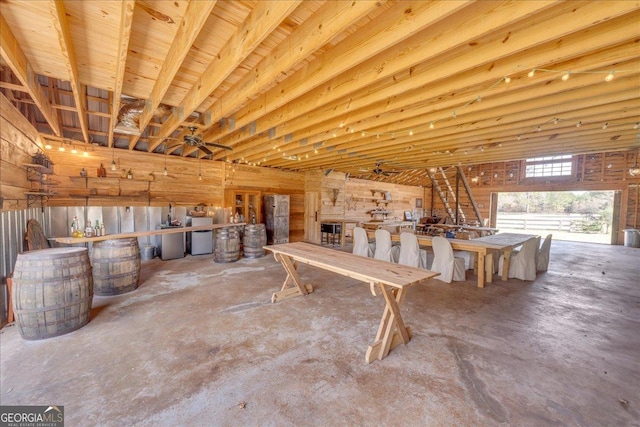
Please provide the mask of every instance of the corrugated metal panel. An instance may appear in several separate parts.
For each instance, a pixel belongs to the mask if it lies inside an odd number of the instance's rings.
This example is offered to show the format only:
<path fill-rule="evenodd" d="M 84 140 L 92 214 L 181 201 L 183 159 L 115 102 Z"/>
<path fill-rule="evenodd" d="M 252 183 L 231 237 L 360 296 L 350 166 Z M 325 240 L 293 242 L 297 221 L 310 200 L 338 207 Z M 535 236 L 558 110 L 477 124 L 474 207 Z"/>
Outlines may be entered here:
<path fill-rule="evenodd" d="M 12 273 L 18 254 L 26 249 L 24 245 L 24 235 L 28 220 L 35 219 L 40 223 L 46 236 L 50 238 L 68 236 L 70 232 L 70 226 L 74 216 L 78 217 L 81 229 L 84 229 L 89 218 L 95 226 L 95 219 L 104 222 L 107 233 L 113 234 L 137 231 L 155 230 L 161 222 L 165 222 L 168 208 L 154 207 L 75 207 L 60 207 L 34 208 L 18 211 L 0 211 L 0 274 L 2 286 L 0 290 L 0 319 L 5 320 L 8 307 L 6 293 L 5 278 Z M 174 207 L 172 211 L 173 217 L 179 219 L 185 225 L 187 208 L 183 207 Z M 159 246 L 159 236 L 141 238 L 140 244 Z"/>

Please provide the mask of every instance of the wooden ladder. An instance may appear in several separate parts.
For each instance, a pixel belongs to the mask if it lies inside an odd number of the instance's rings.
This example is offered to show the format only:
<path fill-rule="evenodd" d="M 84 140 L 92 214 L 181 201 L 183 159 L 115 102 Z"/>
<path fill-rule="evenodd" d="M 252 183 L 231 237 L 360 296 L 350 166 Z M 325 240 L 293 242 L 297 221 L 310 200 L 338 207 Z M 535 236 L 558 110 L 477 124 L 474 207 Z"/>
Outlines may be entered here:
<path fill-rule="evenodd" d="M 428 170 L 428 173 L 431 180 L 434 188 L 438 194 L 446 210 L 448 215 L 452 221 L 455 221 L 455 211 L 451 207 L 449 203 L 448 198 L 444 193 L 436 175 L 436 172 L 440 172 L 444 178 L 448 189 L 451 190 L 450 184 L 449 183 L 444 172 L 444 168 L 438 167 L 436 171 Z M 453 195 L 453 199 L 455 203 L 455 194 L 451 191 Z"/>
<path fill-rule="evenodd" d="M 456 208 L 458 216 L 458 224 L 460 220 L 465 224 L 467 221 L 467 216 L 462 207 L 450 182 L 446 175 L 444 168 L 438 166 L 434 171 L 428 170 L 429 177 L 432 180 L 433 186 L 452 221 L 456 222 Z M 456 168 L 457 179 L 461 180 L 463 185 L 462 187 L 465 192 L 480 225 L 483 224 L 482 216 L 478 208 L 465 175 L 459 165 Z M 453 200 L 455 208 L 451 207 L 449 200 Z M 438 173 L 442 175 L 441 182 L 436 176 Z M 443 189 L 443 185 L 446 189 L 446 193 Z M 457 191 L 461 188 L 457 186 Z"/>

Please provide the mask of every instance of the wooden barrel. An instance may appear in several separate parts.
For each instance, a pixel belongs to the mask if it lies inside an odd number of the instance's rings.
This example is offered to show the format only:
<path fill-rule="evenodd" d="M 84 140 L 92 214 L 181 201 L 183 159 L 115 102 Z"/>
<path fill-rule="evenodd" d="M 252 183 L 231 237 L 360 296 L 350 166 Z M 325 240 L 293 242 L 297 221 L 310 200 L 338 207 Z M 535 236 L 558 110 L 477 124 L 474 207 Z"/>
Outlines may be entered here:
<path fill-rule="evenodd" d="M 92 270 L 87 249 L 82 247 L 61 247 L 20 253 L 17 258 L 13 274 L 13 287 L 12 298 L 17 326 L 22 337 L 28 340 L 44 339 L 61 335 L 78 329 L 88 323 L 92 304 L 93 290 Z"/>
<path fill-rule="evenodd" d="M 234 262 L 239 259 L 240 245 L 239 231 L 234 227 L 217 228 L 215 234 L 214 261 L 221 263 Z"/>
<path fill-rule="evenodd" d="M 243 256 L 247 258 L 257 258 L 265 256 L 265 249 L 263 248 L 267 243 L 266 229 L 264 224 L 249 224 L 244 227 L 243 248 Z"/>
<path fill-rule="evenodd" d="M 114 239 L 94 242 L 91 254 L 91 260 L 93 271 L 94 293 L 101 296 L 117 295 L 129 292 L 137 289 L 139 283 L 141 263 L 139 244 L 137 238 Z"/>

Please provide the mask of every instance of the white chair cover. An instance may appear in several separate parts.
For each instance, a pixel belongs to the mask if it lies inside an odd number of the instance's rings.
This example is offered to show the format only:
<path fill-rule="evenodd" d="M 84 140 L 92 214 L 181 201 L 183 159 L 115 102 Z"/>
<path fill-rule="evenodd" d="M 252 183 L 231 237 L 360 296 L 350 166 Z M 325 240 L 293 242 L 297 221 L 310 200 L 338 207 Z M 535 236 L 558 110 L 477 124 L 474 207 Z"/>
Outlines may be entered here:
<path fill-rule="evenodd" d="M 434 253 L 434 258 L 431 270 L 441 273 L 435 278 L 450 284 L 453 281 L 462 281 L 466 280 L 465 263 L 463 258 L 454 257 L 453 251 L 451 245 L 447 239 L 439 236 L 434 236 L 432 240 L 432 245 Z"/>
<path fill-rule="evenodd" d="M 522 249 L 520 251 L 511 253 L 508 278 L 517 278 L 521 280 L 532 281 L 536 279 L 536 260 L 540 238 L 539 236 L 528 240 L 522 245 Z M 501 255 L 499 262 L 499 274 L 502 274 L 504 263 L 504 255 Z"/>
<path fill-rule="evenodd" d="M 540 248 L 538 252 L 538 255 L 536 263 L 537 265 L 537 271 L 547 271 L 550 257 L 550 249 L 552 237 L 552 234 L 547 235 Z"/>
<path fill-rule="evenodd" d="M 455 250 L 454 253 L 454 257 L 460 258 L 464 259 L 465 269 L 466 270 L 470 270 L 474 269 L 476 256 L 475 258 L 475 252 L 464 251 L 460 250 Z"/>
<path fill-rule="evenodd" d="M 361 227 L 354 227 L 353 232 L 353 248 L 352 253 L 360 256 L 367 257 L 373 257 L 374 250 L 371 246 L 368 241 L 368 237 L 365 229 Z"/>
<path fill-rule="evenodd" d="M 412 232 L 402 232 L 400 236 L 400 251 L 398 261 L 399 264 L 421 268 L 426 268 L 427 255 L 426 250 L 420 249 L 417 238 Z"/>
<path fill-rule="evenodd" d="M 389 231 L 381 229 L 375 231 L 376 246 L 374 254 L 374 258 L 390 262 L 394 262 L 392 251 L 391 237 Z"/>

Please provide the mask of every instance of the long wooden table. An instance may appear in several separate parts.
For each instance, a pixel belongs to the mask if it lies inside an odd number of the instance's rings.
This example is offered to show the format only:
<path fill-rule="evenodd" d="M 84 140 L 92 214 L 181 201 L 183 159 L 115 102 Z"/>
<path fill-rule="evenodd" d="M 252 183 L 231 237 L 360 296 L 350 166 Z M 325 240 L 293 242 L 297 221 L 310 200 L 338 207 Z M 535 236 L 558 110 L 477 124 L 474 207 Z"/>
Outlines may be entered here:
<path fill-rule="evenodd" d="M 520 246 L 530 239 L 532 238 L 539 237 L 537 235 L 514 233 L 500 233 L 471 240 L 482 244 L 502 246 L 501 250 L 504 254 L 505 259 L 504 260 L 502 272 L 502 280 L 508 280 L 509 266 L 511 253 L 516 247 Z"/>
<path fill-rule="evenodd" d="M 374 343 L 368 347 L 365 357 L 367 364 L 376 359 L 382 360 L 392 349 L 401 343 L 406 345 L 411 337 L 410 329 L 406 327 L 402 319 L 400 309 L 408 287 L 428 280 L 440 274 L 427 270 L 405 266 L 356 255 L 303 242 L 264 246 L 265 250 L 273 252 L 275 259 L 283 265 L 287 275 L 280 291 L 273 293 L 272 302 L 309 294 L 314 290 L 312 285 L 303 283 L 296 269 L 296 261 L 369 283 L 373 296 L 379 287 L 386 303 Z"/>
<path fill-rule="evenodd" d="M 150 230 L 134 232 L 111 234 L 107 234 L 95 237 L 57 237 L 53 239 L 59 243 L 70 244 L 83 243 L 117 239 L 123 239 L 127 238 L 148 236 L 196 231 L 213 230 L 211 229 L 239 226 L 243 226 L 247 223 L 229 223 L 227 224 L 218 224 L 182 227 L 173 227 L 157 230 Z"/>
<path fill-rule="evenodd" d="M 482 289 L 486 283 L 492 283 L 494 263 L 493 256 L 502 253 L 505 255 L 505 261 L 502 273 L 502 280 L 508 280 L 509 261 L 512 251 L 517 247 L 536 235 L 513 233 L 501 233 L 493 235 L 469 240 L 447 238 L 454 250 L 459 250 L 473 252 L 477 254 L 477 286 Z M 426 246 L 432 246 L 432 236 L 416 234 L 419 245 Z M 395 242 L 400 242 L 400 234 L 396 233 L 391 233 L 391 239 Z M 372 239 L 375 235 L 373 231 L 367 230 L 368 237 Z"/>

